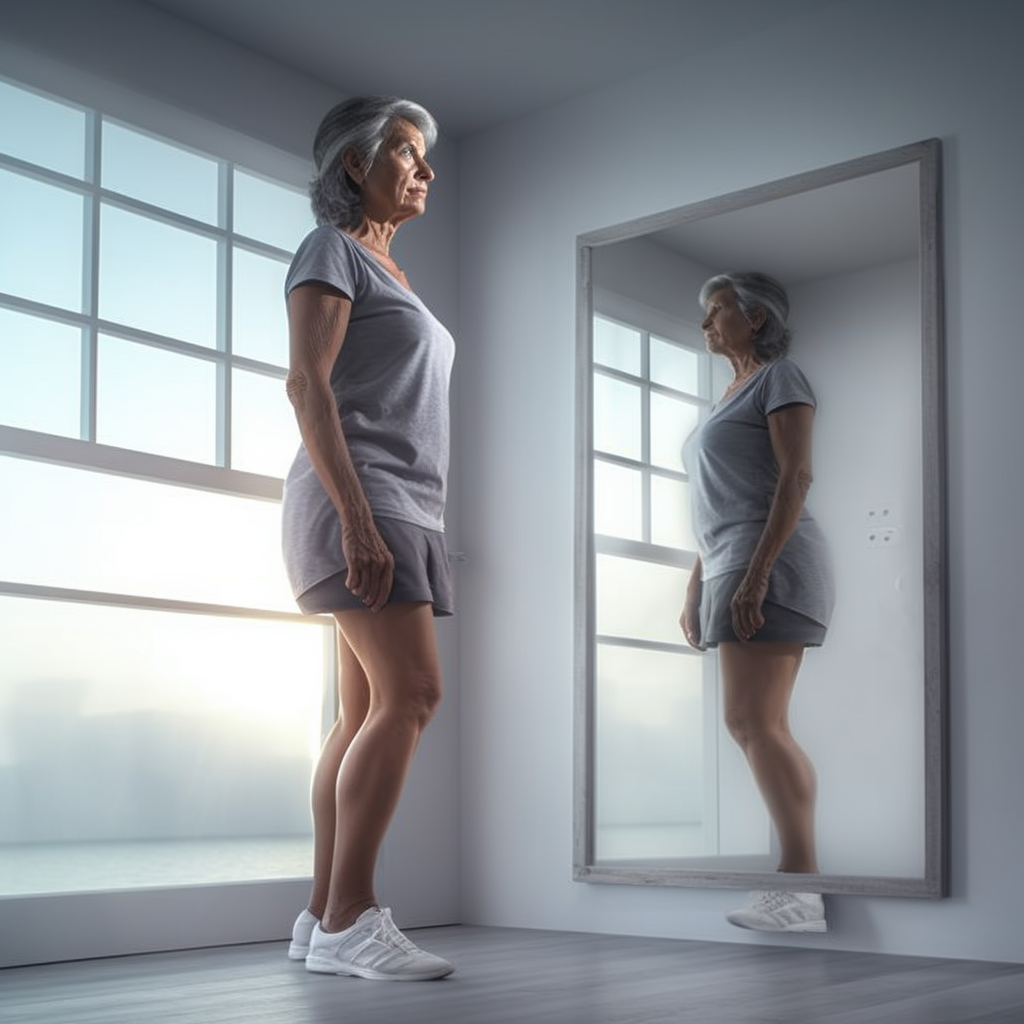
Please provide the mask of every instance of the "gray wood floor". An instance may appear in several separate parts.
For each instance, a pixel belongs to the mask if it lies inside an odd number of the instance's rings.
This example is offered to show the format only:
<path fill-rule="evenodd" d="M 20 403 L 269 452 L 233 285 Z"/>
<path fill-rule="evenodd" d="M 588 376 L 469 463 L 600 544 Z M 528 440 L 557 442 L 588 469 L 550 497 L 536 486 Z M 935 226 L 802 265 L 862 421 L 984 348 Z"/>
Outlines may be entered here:
<path fill-rule="evenodd" d="M 228 1024 L 523 1024 L 664 1024 L 683 1021 L 695 1024 L 986 1024 L 1024 1023 L 1024 965 L 990 963 L 758 946 L 469 927 L 422 929 L 411 933 L 417 943 L 457 963 L 457 974 L 442 981 L 405 984 L 375 982 L 308 974 L 301 963 L 288 962 L 282 942 L 7 969 L 0 972 L 0 1020 L 7 1024 Z"/>

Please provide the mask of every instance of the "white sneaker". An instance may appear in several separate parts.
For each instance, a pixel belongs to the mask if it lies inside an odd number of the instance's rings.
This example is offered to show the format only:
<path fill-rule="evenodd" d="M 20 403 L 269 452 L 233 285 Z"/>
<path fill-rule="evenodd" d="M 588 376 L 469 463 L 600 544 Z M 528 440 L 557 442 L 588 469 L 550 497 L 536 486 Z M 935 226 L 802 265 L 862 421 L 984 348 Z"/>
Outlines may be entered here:
<path fill-rule="evenodd" d="M 805 932 L 822 933 L 827 931 L 823 898 L 821 894 L 773 891 L 751 893 L 751 903 L 746 907 L 731 912 L 726 915 L 728 921 L 739 927 L 754 930 L 772 932 Z"/>
<path fill-rule="evenodd" d="M 288 958 L 292 960 L 304 960 L 309 952 L 310 939 L 314 926 L 318 923 L 318 919 L 307 909 L 304 909 L 297 918 L 293 926 L 291 940 L 288 951 Z"/>
<path fill-rule="evenodd" d="M 375 980 L 426 980 L 444 977 L 454 971 L 453 964 L 420 949 L 407 939 L 392 921 L 390 909 L 373 907 L 364 912 L 350 928 L 338 933 L 324 933 L 317 922 L 313 929 L 305 969 L 314 972 L 353 976 Z"/>

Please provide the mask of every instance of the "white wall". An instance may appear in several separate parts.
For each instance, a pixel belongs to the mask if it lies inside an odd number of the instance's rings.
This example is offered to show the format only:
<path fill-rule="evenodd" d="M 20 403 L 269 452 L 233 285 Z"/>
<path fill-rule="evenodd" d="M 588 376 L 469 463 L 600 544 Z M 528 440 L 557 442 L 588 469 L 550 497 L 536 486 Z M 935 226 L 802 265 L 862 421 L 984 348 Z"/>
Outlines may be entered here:
<path fill-rule="evenodd" d="M 1024 705 L 1014 633 L 1022 558 L 1017 540 L 1023 495 L 1011 416 L 1023 367 L 1017 314 L 1023 210 L 1018 191 L 1024 148 L 1013 101 L 1023 85 L 1016 47 L 1023 15 L 1011 4 L 948 5 L 860 0 L 829 8 L 751 40 L 724 42 L 719 50 L 476 136 L 462 144 L 460 261 L 463 416 L 459 461 L 463 479 L 473 483 L 461 534 L 468 555 L 461 607 L 463 911 L 466 922 L 754 942 L 766 939 L 730 928 L 721 918 L 737 892 L 585 885 L 571 881 L 575 236 L 585 231 L 936 135 L 944 140 L 948 302 L 952 865 L 952 897 L 942 902 L 852 897 L 832 899 L 834 931 L 827 937 L 786 942 L 904 953 L 1024 961 L 1024 889 L 1017 881 L 1024 835 L 1017 791 L 1024 756 L 1018 736 Z"/>
<path fill-rule="evenodd" d="M 343 97 L 323 83 L 304 77 L 147 6 L 122 0 L 98 0 L 85 4 L 70 0 L 6 0 L 0 25 L 0 73 L 133 121 L 145 116 L 147 126 L 167 136 L 245 163 L 255 153 L 260 169 L 304 185 L 310 172 L 308 158 L 316 125 L 329 107 Z M 458 701 L 458 619 L 441 620 L 438 630 L 447 695 L 417 754 L 412 776 L 382 853 L 379 880 L 380 897 L 395 905 L 396 918 L 404 925 L 448 924 L 459 920 L 458 827 L 459 706 Z M 36 958 L 84 956 L 179 945 L 275 938 L 287 934 L 299 905 L 295 884 L 267 888 L 263 904 L 250 895 L 253 914 L 223 916 L 212 908 L 209 921 L 196 919 L 196 906 L 219 907 L 215 897 L 158 900 L 162 920 L 181 907 L 181 920 L 168 925 L 165 940 L 148 929 L 146 912 L 126 911 L 113 939 L 101 940 L 84 928 L 57 950 L 41 922 L 62 918 L 60 897 L 5 902 L 2 932 L 19 937 L 15 962 Z M 437 174 L 427 218 L 402 230 L 394 249 L 415 288 L 457 336 L 457 163 L 456 146 L 442 138 L 431 158 Z M 448 524 L 453 548 L 458 548 L 458 467 L 452 473 Z M 295 799 L 304 804 L 308 796 L 302 788 Z"/>

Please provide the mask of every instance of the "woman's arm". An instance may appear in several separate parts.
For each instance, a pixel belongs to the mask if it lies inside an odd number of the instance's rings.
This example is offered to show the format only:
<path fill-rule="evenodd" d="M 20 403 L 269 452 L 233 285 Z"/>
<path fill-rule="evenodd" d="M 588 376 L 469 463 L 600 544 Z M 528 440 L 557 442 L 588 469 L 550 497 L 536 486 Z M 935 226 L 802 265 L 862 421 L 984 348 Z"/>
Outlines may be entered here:
<path fill-rule="evenodd" d="M 811 457 L 814 408 L 805 404 L 794 404 L 770 413 L 767 418 L 769 433 L 774 455 L 779 467 L 779 476 L 766 523 L 746 573 L 732 600 L 733 629 L 742 640 L 749 639 L 764 623 L 761 607 L 767 591 L 770 574 L 775 561 L 797 525 L 812 481 Z"/>
<path fill-rule="evenodd" d="M 701 640 L 699 612 L 702 594 L 702 563 L 698 554 L 692 568 L 686 592 L 684 603 L 679 622 L 688 644 L 698 650 L 706 650 Z"/>
<path fill-rule="evenodd" d="M 373 523 L 372 514 L 353 465 L 330 384 L 331 371 L 343 345 L 351 311 L 351 300 L 338 290 L 324 284 L 312 283 L 293 288 L 288 299 L 290 362 L 286 391 L 294 408 L 301 436 L 320 480 L 337 511 L 341 522 L 343 553 L 348 570 L 345 586 L 373 611 L 383 608 L 391 591 L 394 560 Z"/>

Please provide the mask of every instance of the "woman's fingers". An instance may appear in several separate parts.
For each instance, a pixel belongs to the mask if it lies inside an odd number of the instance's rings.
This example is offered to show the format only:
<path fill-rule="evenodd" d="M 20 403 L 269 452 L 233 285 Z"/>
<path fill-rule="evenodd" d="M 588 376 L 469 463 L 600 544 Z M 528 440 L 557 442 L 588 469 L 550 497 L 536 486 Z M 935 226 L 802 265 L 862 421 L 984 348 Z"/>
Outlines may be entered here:
<path fill-rule="evenodd" d="M 378 533 L 375 537 L 362 537 L 346 536 L 343 541 L 343 552 L 347 565 L 346 588 L 370 610 L 378 611 L 386 604 L 393 585 L 394 558 Z"/>
<path fill-rule="evenodd" d="M 761 612 L 763 596 L 760 592 L 749 589 L 741 584 L 734 595 L 731 604 L 733 629 L 740 640 L 749 640 L 764 624 L 764 618 Z"/>

